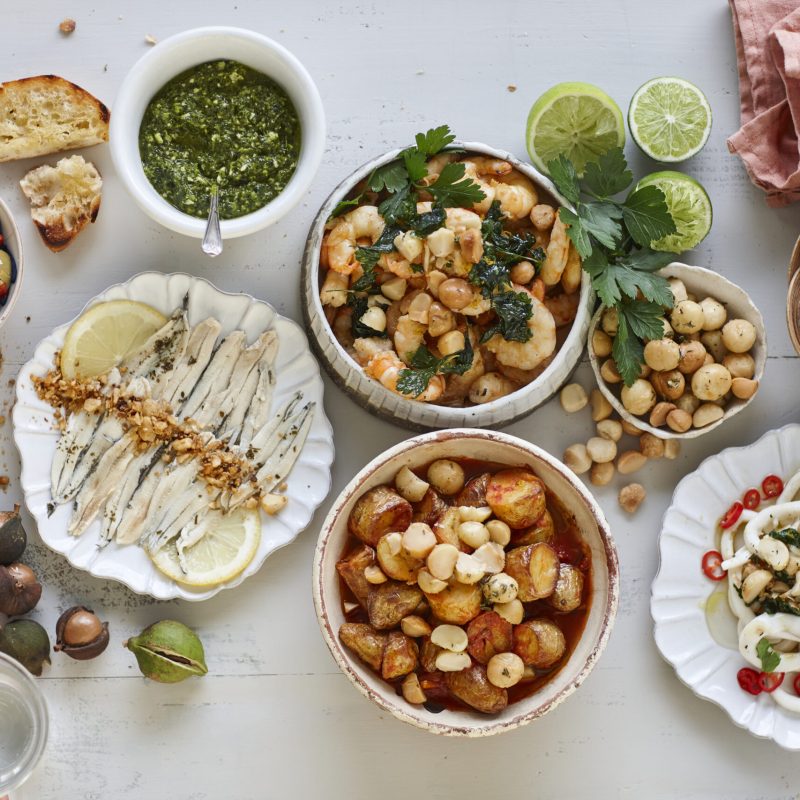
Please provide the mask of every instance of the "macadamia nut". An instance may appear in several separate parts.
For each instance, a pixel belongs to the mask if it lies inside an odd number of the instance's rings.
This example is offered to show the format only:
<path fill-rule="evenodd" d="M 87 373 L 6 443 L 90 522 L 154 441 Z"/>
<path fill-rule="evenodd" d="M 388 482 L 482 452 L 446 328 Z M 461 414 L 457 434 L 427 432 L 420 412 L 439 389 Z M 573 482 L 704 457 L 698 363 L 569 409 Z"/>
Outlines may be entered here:
<path fill-rule="evenodd" d="M 644 348 L 644 359 L 646 364 L 653 370 L 660 371 L 671 370 L 677 368 L 681 357 L 679 344 L 671 339 L 664 338 L 657 340 L 652 340 L 647 343 Z"/>
<path fill-rule="evenodd" d="M 699 304 L 703 312 L 704 317 L 703 330 L 708 331 L 716 330 L 722 328 L 726 321 L 727 317 L 727 312 L 724 306 L 718 301 L 710 297 L 706 297 Z"/>
<path fill-rule="evenodd" d="M 702 401 L 716 401 L 723 397 L 731 388 L 732 378 L 727 369 L 721 364 L 709 364 L 698 369 L 692 377 L 691 385 L 693 394 Z"/>
<path fill-rule="evenodd" d="M 588 397 L 583 387 L 579 384 L 575 383 L 571 383 L 564 387 L 560 393 L 560 401 L 563 409 L 568 413 L 574 413 L 583 409 L 588 403 Z"/>
<path fill-rule="evenodd" d="M 635 415 L 642 415 L 648 413 L 656 403 L 656 394 L 654 389 L 649 381 L 642 379 L 637 379 L 630 387 L 624 386 L 621 392 L 621 400 L 626 410 Z"/>
<path fill-rule="evenodd" d="M 704 315 L 701 306 L 697 303 L 690 300 L 685 300 L 676 304 L 671 313 L 670 320 L 673 327 L 676 332 L 684 334 L 690 334 L 702 330 L 704 322 Z"/>
<path fill-rule="evenodd" d="M 748 321 L 743 319 L 734 319 L 726 323 L 722 330 L 722 340 L 724 345 L 730 352 L 737 353 L 744 353 L 750 350 L 755 343 L 756 337 L 756 331 L 754 325 Z"/>

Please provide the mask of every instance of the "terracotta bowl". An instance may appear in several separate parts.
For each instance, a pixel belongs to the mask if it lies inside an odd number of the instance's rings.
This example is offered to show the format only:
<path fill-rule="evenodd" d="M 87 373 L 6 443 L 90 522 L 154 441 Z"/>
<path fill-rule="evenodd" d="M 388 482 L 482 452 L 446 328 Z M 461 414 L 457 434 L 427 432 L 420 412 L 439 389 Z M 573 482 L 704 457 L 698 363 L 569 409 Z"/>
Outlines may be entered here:
<path fill-rule="evenodd" d="M 702 299 L 708 296 L 714 297 L 726 307 L 729 319 L 737 318 L 747 320 L 753 324 L 756 330 L 756 341 L 750 352 L 755 362 L 754 379 L 760 382 L 763 377 L 767 356 L 766 331 L 761 313 L 744 290 L 718 273 L 705 268 L 673 262 L 658 273 L 666 277 L 676 277 L 683 281 L 689 292 Z M 588 348 L 591 365 L 599 388 L 615 410 L 623 419 L 640 429 L 664 439 L 689 439 L 701 436 L 715 429 L 749 405 L 758 395 L 758 391 L 748 400 L 732 398 L 726 407 L 724 416 L 715 422 L 701 428 L 691 428 L 683 433 L 677 433 L 666 427 L 657 428 L 649 425 L 646 417 L 635 416 L 625 409 L 619 397 L 621 383 L 612 388 L 600 375 L 601 361 L 593 354 L 591 343 Z M 590 344 L 605 307 L 600 307 L 591 321 L 588 337 Z"/>
<path fill-rule="evenodd" d="M 11 285 L 8 298 L 4 306 L 0 307 L 0 327 L 7 321 L 21 291 L 23 279 L 24 269 L 22 242 L 17 226 L 5 201 L 0 200 L 0 229 L 4 237 L 4 246 L 10 253 L 16 266 L 16 281 Z"/>
<path fill-rule="evenodd" d="M 506 425 L 526 415 L 552 397 L 566 382 L 581 359 L 595 298 L 589 280 L 583 280 L 580 292 L 580 303 L 576 318 L 566 338 L 548 366 L 534 381 L 505 397 L 482 405 L 456 408 L 415 401 L 392 392 L 368 376 L 339 343 L 326 320 L 319 296 L 320 281 L 319 268 L 320 249 L 326 223 L 336 205 L 376 168 L 396 159 L 401 151 L 397 148 L 361 166 L 334 189 L 318 213 L 310 229 L 302 263 L 303 312 L 313 349 L 332 379 L 357 403 L 376 415 L 413 430 L 421 430 L 462 426 L 489 427 Z M 570 206 L 569 202 L 558 193 L 551 181 L 529 165 L 521 162 L 509 153 L 492 148 L 483 143 L 457 143 L 464 150 L 506 160 L 533 182 L 542 197 L 560 205 Z"/>
<path fill-rule="evenodd" d="M 453 736 L 480 737 L 512 730 L 546 714 L 574 692 L 592 669 L 607 643 L 617 609 L 619 584 L 617 552 L 603 513 L 586 488 L 566 466 L 540 448 L 516 437 L 485 430 L 455 429 L 424 434 L 402 442 L 376 458 L 357 474 L 334 503 L 323 525 L 314 556 L 313 571 L 313 597 L 322 634 L 337 664 L 358 690 L 381 708 L 403 721 L 432 733 Z M 337 633 L 345 619 L 341 604 L 339 582 L 335 565 L 343 553 L 348 538 L 347 521 L 353 505 L 364 492 L 377 485 L 392 482 L 397 471 L 404 465 L 415 468 L 438 458 L 464 456 L 514 466 L 529 466 L 573 515 L 585 541 L 590 546 L 592 562 L 592 585 L 591 606 L 583 634 L 563 667 L 534 694 L 509 706 L 500 714 L 489 716 L 476 712 L 446 710 L 436 714 L 408 703 L 340 643 Z"/>

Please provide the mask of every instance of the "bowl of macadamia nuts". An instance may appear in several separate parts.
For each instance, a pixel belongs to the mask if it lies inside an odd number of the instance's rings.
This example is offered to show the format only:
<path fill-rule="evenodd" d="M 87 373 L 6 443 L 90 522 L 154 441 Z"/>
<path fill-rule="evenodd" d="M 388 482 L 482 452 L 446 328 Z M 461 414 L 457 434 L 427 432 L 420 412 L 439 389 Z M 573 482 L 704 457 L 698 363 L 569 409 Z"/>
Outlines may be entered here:
<path fill-rule="evenodd" d="M 624 385 L 612 357 L 613 341 L 617 331 L 617 314 L 615 309 L 600 307 L 592 320 L 589 332 L 589 355 L 599 389 L 624 421 L 663 439 L 697 437 L 712 430 L 747 406 L 756 394 L 765 367 L 767 351 L 766 335 L 762 316 L 745 291 L 716 272 L 700 267 L 674 262 L 660 271 L 669 281 L 675 300 L 673 308 L 664 310 L 664 337 L 646 342 L 640 377 L 630 386 Z"/>

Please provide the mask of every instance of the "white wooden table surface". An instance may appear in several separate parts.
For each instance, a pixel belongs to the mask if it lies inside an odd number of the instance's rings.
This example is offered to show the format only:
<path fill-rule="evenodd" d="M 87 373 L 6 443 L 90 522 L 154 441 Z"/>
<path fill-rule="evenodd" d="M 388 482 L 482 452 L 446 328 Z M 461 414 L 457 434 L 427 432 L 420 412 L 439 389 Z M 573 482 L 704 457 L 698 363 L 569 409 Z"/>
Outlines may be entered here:
<path fill-rule="evenodd" d="M 181 270 L 206 277 L 224 289 L 249 291 L 299 320 L 299 261 L 309 223 L 327 193 L 355 166 L 431 125 L 448 122 L 462 138 L 490 143 L 523 156 L 527 109 L 541 91 L 562 80 L 589 80 L 605 87 L 625 111 L 632 92 L 650 76 L 676 74 L 698 83 L 710 97 L 715 126 L 705 151 L 684 166 L 706 185 L 715 207 L 714 229 L 688 261 L 716 269 L 747 288 L 766 317 L 771 354 L 763 387 L 752 406 L 730 423 L 686 447 L 678 461 L 649 464 L 643 476 L 649 495 L 638 515 L 626 519 L 616 504 L 616 484 L 598 492 L 618 543 L 622 570 L 621 607 L 607 652 L 579 692 L 546 718 L 513 733 L 479 742 L 436 738 L 396 721 L 362 698 L 336 668 L 319 635 L 310 595 L 310 558 L 327 502 L 296 543 L 270 558 L 256 577 L 204 604 L 155 603 L 120 586 L 88 577 L 42 547 L 28 518 L 32 544 L 27 555 L 46 587 L 34 616 L 52 632 L 59 611 L 78 602 L 92 607 L 111 623 L 112 644 L 102 658 L 82 664 L 57 655 L 41 681 L 51 712 L 51 738 L 39 770 L 13 800 L 151 798 L 248 800 L 296 797 L 355 798 L 530 796 L 538 798 L 794 798 L 800 787 L 800 759 L 735 728 L 721 710 L 692 696 L 655 651 L 649 608 L 650 585 L 656 570 L 659 523 L 677 480 L 724 446 L 747 444 L 769 429 L 799 419 L 797 399 L 799 368 L 784 327 L 786 265 L 800 224 L 800 208 L 769 210 L 723 142 L 738 125 L 737 73 L 729 13 L 724 0 L 538 0 L 365 2 L 134 0 L 113 2 L 5 0 L 2 5 L 2 80 L 44 73 L 59 74 L 86 87 L 111 106 L 126 71 L 147 50 L 146 33 L 161 39 L 195 25 L 226 24 L 252 28 L 278 39 L 304 62 L 319 85 L 329 119 L 327 154 L 314 186 L 298 209 L 269 231 L 228 243 L 220 259 L 201 258 L 197 242 L 167 232 L 140 213 L 118 182 L 105 145 L 88 153 L 106 179 L 99 221 L 62 254 L 53 255 L 37 240 L 16 182 L 32 164 L 13 163 L 0 166 L 0 193 L 18 216 L 27 255 L 25 287 L 10 322 L 1 331 L 0 411 L 9 419 L 13 377 L 41 337 L 76 314 L 91 296 L 143 269 Z M 164 616 L 180 619 L 198 630 L 207 646 L 208 677 L 166 687 L 143 680 L 122 641 Z M 364 463 L 408 434 L 363 412 L 327 380 L 325 408 L 333 422 L 337 454 L 332 483 L 335 494 Z M 555 401 L 507 429 L 558 454 L 590 433 L 589 413 L 567 418 Z M 18 461 L 8 420 L 0 429 L 0 470 L 13 480 L 0 505 L 18 502 Z M 628 152 L 639 175 L 655 168 L 629 145 Z M 65 39 L 56 28 L 65 15 L 77 20 L 77 32 Z M 589 389 L 591 374 L 584 362 L 576 376 Z"/>

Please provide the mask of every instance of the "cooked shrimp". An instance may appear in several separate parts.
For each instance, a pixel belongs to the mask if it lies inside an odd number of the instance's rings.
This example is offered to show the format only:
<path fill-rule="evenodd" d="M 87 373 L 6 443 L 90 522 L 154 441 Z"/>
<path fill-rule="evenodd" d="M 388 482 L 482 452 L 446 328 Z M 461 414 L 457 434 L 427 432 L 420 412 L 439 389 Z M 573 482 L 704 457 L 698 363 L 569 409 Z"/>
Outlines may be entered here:
<path fill-rule="evenodd" d="M 569 247 L 569 252 L 566 265 L 561 277 L 561 283 L 562 287 L 567 294 L 571 294 L 577 291 L 580 287 L 582 275 L 582 262 L 580 256 L 572 243 Z"/>
<path fill-rule="evenodd" d="M 333 331 L 338 341 L 343 347 L 347 348 L 353 345 L 354 338 L 352 332 L 352 308 L 345 306 L 338 310 L 332 324 Z"/>
<path fill-rule="evenodd" d="M 377 380 L 386 388 L 399 394 L 397 386 L 400 371 L 405 369 L 405 365 L 393 351 L 379 353 L 372 358 L 365 369 L 366 373 Z M 437 374 L 432 377 L 427 387 L 421 394 L 416 396 L 415 399 L 424 402 L 435 402 L 440 398 L 444 390 L 445 384 L 444 377 Z"/>
<path fill-rule="evenodd" d="M 470 401 L 476 404 L 483 404 L 493 401 L 509 394 L 516 390 L 518 386 L 510 380 L 496 372 L 488 372 L 476 379 L 472 384 L 469 391 L 469 397 Z"/>
<path fill-rule="evenodd" d="M 341 307 L 347 300 L 347 293 L 349 280 L 347 275 L 329 269 L 326 275 L 325 279 L 320 290 L 320 299 L 323 306 L 330 306 L 336 308 Z"/>
<path fill-rule="evenodd" d="M 406 279 L 410 279 L 414 274 L 410 262 L 399 253 L 394 251 L 386 253 L 382 253 L 379 259 L 378 264 L 381 268 L 385 269 L 397 276 Z"/>
<path fill-rule="evenodd" d="M 532 307 L 532 315 L 528 322 L 528 327 L 532 334 L 530 339 L 526 342 L 508 341 L 499 334 L 495 334 L 485 343 L 485 347 L 496 355 L 499 362 L 503 364 L 525 370 L 532 370 L 540 364 L 555 351 L 556 343 L 556 325 L 553 316 L 547 307 L 531 293 L 527 292 L 531 299 Z"/>
<path fill-rule="evenodd" d="M 560 214 L 554 222 L 546 252 L 546 256 L 539 273 L 546 286 L 552 286 L 558 283 L 566 267 L 569 251 L 570 240 L 567 234 L 567 226 L 561 221 Z"/>
<path fill-rule="evenodd" d="M 449 163 L 453 162 L 456 158 L 456 154 L 452 152 L 443 152 L 432 157 L 426 162 L 427 172 L 427 183 L 430 184 L 436 180 L 445 166 Z"/>
<path fill-rule="evenodd" d="M 327 236 L 325 242 L 327 258 L 331 268 L 336 271 L 347 275 L 351 274 L 358 263 L 355 258 L 356 247 L 359 239 L 366 238 L 372 243 L 376 241 L 383 231 L 385 223 L 376 206 L 366 205 L 356 208 L 342 216 Z"/>
<path fill-rule="evenodd" d="M 475 381 L 485 373 L 485 363 L 475 335 L 470 333 L 473 350 L 473 359 L 471 367 L 463 375 L 449 374 L 446 378 L 446 387 L 440 400 L 441 404 L 463 404 L 467 398 Z"/>
<path fill-rule="evenodd" d="M 519 386 L 526 385 L 536 379 L 544 370 L 549 364 L 552 358 L 548 358 L 543 361 L 535 368 L 531 370 L 525 370 L 500 363 L 497 364 L 497 371 L 515 383 Z"/>
<path fill-rule="evenodd" d="M 544 283 L 540 277 L 536 277 L 533 281 L 529 290 L 539 301 L 543 301 L 545 296 L 546 287 L 545 287 Z"/>
<path fill-rule="evenodd" d="M 402 316 L 398 319 L 393 339 L 395 349 L 400 358 L 408 365 L 412 356 L 424 342 L 424 337 L 427 326 L 412 319 L 407 314 Z"/>
<path fill-rule="evenodd" d="M 555 321 L 556 327 L 562 327 L 571 324 L 575 318 L 580 298 L 578 294 L 565 294 L 545 297 L 544 304 L 552 315 Z"/>
<path fill-rule="evenodd" d="M 478 316 L 485 313 L 491 309 L 491 301 L 487 298 L 476 288 L 472 286 L 473 290 L 472 299 L 466 306 L 458 310 L 460 314 L 468 316 Z"/>
<path fill-rule="evenodd" d="M 513 220 L 520 220 L 529 215 L 533 207 L 538 202 L 538 196 L 532 181 L 516 170 L 491 182 L 495 192 L 495 198 L 499 201 L 501 209 L 506 216 Z"/>
<path fill-rule="evenodd" d="M 369 337 L 356 338 L 353 344 L 353 348 L 356 354 L 356 359 L 363 368 L 370 362 L 373 357 L 382 352 L 387 352 L 392 350 L 392 345 L 389 338 Z"/>
<path fill-rule="evenodd" d="M 474 204 L 471 210 L 484 215 L 489 209 L 496 196 L 496 191 L 492 183 L 483 179 L 488 176 L 497 177 L 510 173 L 513 168 L 509 162 L 484 156 L 475 156 L 461 161 L 465 167 L 465 175 L 477 183 L 484 193 L 484 199 Z"/>

